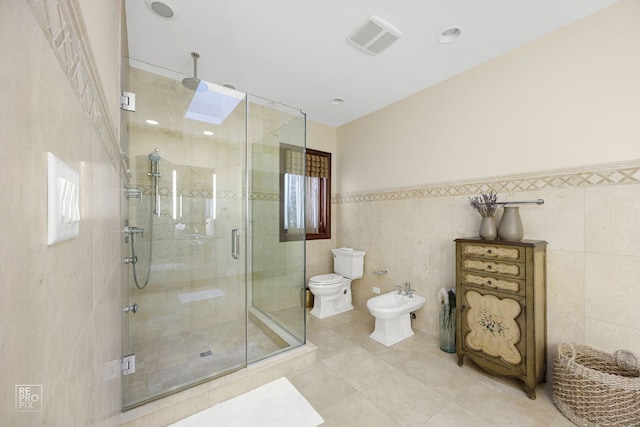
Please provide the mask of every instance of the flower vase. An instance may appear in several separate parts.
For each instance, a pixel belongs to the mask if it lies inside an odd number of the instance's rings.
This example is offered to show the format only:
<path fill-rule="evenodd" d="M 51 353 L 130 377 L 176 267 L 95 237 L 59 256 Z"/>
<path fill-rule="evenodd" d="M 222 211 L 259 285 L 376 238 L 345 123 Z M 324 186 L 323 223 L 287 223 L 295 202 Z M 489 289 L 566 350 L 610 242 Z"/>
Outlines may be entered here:
<path fill-rule="evenodd" d="M 498 234 L 498 231 L 495 216 L 483 216 L 482 219 L 479 230 L 479 235 L 482 239 L 487 240 L 495 240 Z"/>
<path fill-rule="evenodd" d="M 498 231 L 498 236 L 505 241 L 520 241 L 523 237 L 523 226 L 519 211 L 519 207 L 515 206 L 504 206 L 504 210 Z"/>
<path fill-rule="evenodd" d="M 441 309 L 439 315 L 440 346 L 441 350 L 448 353 L 456 353 L 456 307 L 452 307 L 448 304 L 441 304 Z"/>

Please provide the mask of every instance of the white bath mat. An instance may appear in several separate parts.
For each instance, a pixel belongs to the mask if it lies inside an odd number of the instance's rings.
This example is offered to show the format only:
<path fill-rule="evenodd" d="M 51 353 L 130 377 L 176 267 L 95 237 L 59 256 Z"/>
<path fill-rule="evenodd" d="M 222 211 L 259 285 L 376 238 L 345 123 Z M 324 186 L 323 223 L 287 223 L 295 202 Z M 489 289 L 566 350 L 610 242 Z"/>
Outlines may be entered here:
<path fill-rule="evenodd" d="M 319 415 L 309 403 L 287 379 L 283 377 L 230 400 L 223 402 L 171 425 L 173 427 L 208 427 L 212 426 L 227 427 L 316 427 L 324 422 L 323 418 Z"/>
<path fill-rule="evenodd" d="M 216 288 L 212 289 L 201 291 L 186 293 L 181 293 L 178 295 L 181 303 L 186 303 L 204 300 L 219 297 L 221 297 L 225 295 L 221 289 Z"/>

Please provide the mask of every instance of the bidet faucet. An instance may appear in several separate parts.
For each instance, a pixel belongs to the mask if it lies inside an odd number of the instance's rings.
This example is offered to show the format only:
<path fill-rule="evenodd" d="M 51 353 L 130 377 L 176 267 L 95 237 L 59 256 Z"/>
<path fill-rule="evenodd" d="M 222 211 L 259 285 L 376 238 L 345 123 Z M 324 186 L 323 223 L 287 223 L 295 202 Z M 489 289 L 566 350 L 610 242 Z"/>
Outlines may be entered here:
<path fill-rule="evenodd" d="M 407 297 L 411 298 L 413 297 L 412 292 L 414 291 L 411 287 L 411 286 L 410 282 L 406 282 L 405 285 L 405 295 L 407 295 Z"/>
<path fill-rule="evenodd" d="M 396 285 L 396 288 L 398 288 L 398 295 L 402 295 L 402 286 L 400 285 Z"/>

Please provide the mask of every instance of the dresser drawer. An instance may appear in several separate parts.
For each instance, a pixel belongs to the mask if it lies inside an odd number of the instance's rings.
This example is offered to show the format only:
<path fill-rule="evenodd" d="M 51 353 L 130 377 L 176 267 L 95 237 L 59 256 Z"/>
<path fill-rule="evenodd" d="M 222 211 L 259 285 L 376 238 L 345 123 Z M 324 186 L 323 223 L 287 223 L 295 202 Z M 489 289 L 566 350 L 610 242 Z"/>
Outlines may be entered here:
<path fill-rule="evenodd" d="M 524 281 L 517 279 L 469 272 L 462 272 L 462 284 L 467 285 L 507 292 L 520 295 L 524 295 L 526 290 Z"/>
<path fill-rule="evenodd" d="M 489 260 L 487 259 L 469 258 L 464 257 L 461 261 L 461 269 L 467 271 L 485 273 L 490 273 L 502 276 L 506 278 L 514 278 L 525 279 L 525 264 Z"/>
<path fill-rule="evenodd" d="M 468 257 L 476 257 L 488 259 L 502 260 L 518 262 L 524 262 L 525 248 L 517 246 L 511 246 L 495 245 L 479 243 L 461 243 L 462 255 Z"/>

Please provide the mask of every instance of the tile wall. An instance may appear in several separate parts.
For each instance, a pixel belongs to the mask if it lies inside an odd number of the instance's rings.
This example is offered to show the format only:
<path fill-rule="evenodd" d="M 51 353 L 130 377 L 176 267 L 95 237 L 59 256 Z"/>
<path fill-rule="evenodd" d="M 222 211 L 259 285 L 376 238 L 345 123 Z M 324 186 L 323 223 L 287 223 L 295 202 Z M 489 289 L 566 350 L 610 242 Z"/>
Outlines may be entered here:
<path fill-rule="evenodd" d="M 440 287 L 453 287 L 455 283 L 455 238 L 477 236 L 480 217 L 468 204 L 468 197 L 492 189 L 499 194 L 499 200 L 526 200 L 545 199 L 544 205 L 521 205 L 520 210 L 526 239 L 547 240 L 548 244 L 547 268 L 548 338 L 549 354 L 554 355 L 559 342 L 578 342 L 608 351 L 624 348 L 640 354 L 640 318 L 637 303 L 640 299 L 640 161 L 568 170 L 558 170 L 535 174 L 505 176 L 478 181 L 364 194 L 339 195 L 335 198 L 338 230 L 338 244 L 352 246 L 367 251 L 364 277 L 354 282 L 352 286 L 355 304 L 362 306 L 373 295 L 372 286 L 380 287 L 383 292 L 394 290 L 395 285 L 408 281 L 417 292 L 427 297 L 427 303 L 417 314 L 414 327 L 430 334 L 436 334 L 439 303 L 435 295 Z M 387 270 L 389 274 L 382 276 L 372 274 L 378 270 Z"/>
<path fill-rule="evenodd" d="M 119 366 L 121 326 L 121 260 L 120 213 L 122 168 L 114 123 L 104 99 L 101 92 L 78 18 L 79 11 L 71 1 L 35 1 L 7 0 L 0 3 L 0 49 L 3 59 L 0 75 L 4 95 L 0 99 L 0 176 L 4 184 L 0 199 L 4 243 L 0 247 L 0 263 L 2 267 L 2 297 L 0 301 L 0 343 L 4 368 L 0 372 L 0 410 L 3 425 L 19 426 L 46 425 L 119 425 L 121 402 Z M 51 152 L 80 173 L 80 234 L 76 238 L 47 246 L 47 152 Z M 17 407 L 16 389 L 18 385 L 33 385 L 38 399 L 33 412 Z"/>

